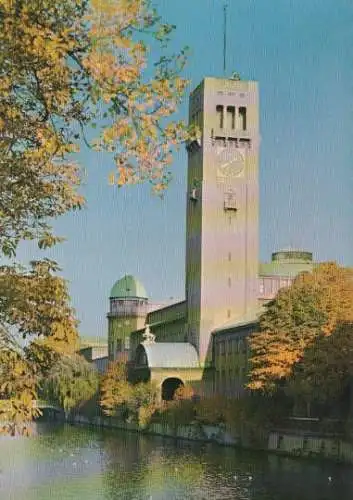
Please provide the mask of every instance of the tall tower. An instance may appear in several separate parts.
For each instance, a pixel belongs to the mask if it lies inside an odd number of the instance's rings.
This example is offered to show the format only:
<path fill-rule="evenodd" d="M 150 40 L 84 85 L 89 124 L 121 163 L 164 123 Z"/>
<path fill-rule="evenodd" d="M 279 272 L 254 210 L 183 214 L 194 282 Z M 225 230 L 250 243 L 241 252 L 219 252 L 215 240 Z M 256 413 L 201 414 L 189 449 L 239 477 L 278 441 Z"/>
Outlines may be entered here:
<path fill-rule="evenodd" d="M 110 310 L 107 315 L 108 321 L 108 352 L 109 360 L 113 360 L 128 361 L 130 346 L 130 336 L 132 332 L 143 327 L 148 310 L 148 298 L 144 287 L 137 279 L 130 275 L 126 275 L 115 283 L 110 293 Z"/>
<path fill-rule="evenodd" d="M 198 350 L 201 364 L 207 366 L 211 358 L 211 331 L 230 321 L 243 317 L 257 306 L 258 240 L 258 214 L 259 200 L 258 177 L 259 143 L 259 112 L 257 83 L 252 81 L 242 81 L 236 77 L 232 79 L 205 78 L 191 94 L 189 104 L 189 122 L 199 126 L 201 137 L 188 145 L 188 187 L 186 232 L 186 298 L 188 306 L 188 339 Z"/>

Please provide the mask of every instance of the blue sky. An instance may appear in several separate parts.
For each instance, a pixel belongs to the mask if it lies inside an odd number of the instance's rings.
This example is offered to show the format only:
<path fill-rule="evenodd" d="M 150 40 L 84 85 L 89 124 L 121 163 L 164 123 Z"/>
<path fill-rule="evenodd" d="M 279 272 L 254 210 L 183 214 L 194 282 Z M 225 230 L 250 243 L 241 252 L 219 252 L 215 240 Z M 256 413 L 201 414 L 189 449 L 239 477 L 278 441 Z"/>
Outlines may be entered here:
<path fill-rule="evenodd" d="M 261 124 L 260 191 L 260 258 L 267 261 L 272 251 L 289 246 L 312 250 L 317 260 L 335 260 L 346 265 L 353 265 L 352 197 L 353 189 L 352 159 L 353 155 L 352 99 L 353 73 L 352 49 L 353 43 L 353 6 L 350 0 L 228 0 L 228 70 L 240 72 L 241 78 L 259 80 Z M 67 237 L 68 241 L 51 252 L 50 256 L 56 259 L 63 268 L 63 274 L 68 280 L 73 303 L 81 323 L 81 335 L 107 336 L 106 316 L 110 287 L 127 272 L 138 276 L 145 285 L 151 300 L 182 299 L 184 294 L 185 202 L 187 160 L 185 150 L 177 154 L 173 166 L 174 179 L 163 201 L 152 196 L 149 185 L 119 189 L 108 186 L 108 175 L 112 168 L 110 157 L 83 149 L 78 158 L 87 171 L 83 193 L 87 199 L 87 207 L 80 212 L 66 216 L 56 223 L 57 232 Z M 166 21 L 178 25 L 171 46 L 172 51 L 189 44 L 192 51 L 185 73 L 195 87 L 204 76 L 223 76 L 222 34 L 223 26 L 222 0 L 158 0 L 156 4 Z M 23 246 L 18 257 L 28 260 L 38 256 L 30 246 Z M 182 117 L 187 117 L 187 99 L 179 110 Z"/>

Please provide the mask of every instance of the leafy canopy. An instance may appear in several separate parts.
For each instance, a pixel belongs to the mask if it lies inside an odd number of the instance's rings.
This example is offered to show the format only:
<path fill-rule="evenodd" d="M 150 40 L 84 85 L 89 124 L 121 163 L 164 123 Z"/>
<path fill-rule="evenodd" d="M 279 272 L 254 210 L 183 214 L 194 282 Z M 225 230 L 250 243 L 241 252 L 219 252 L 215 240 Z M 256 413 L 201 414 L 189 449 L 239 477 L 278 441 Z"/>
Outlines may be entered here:
<path fill-rule="evenodd" d="M 160 193 L 168 186 L 173 149 L 189 136 L 184 123 L 171 120 L 184 93 L 187 83 L 180 75 L 186 60 L 186 50 L 154 60 L 148 46 L 157 42 L 164 51 L 174 26 L 164 24 L 148 0 L 27 0 L 0 0 L 0 186 L 0 256 L 14 259 L 20 242 L 34 239 L 43 250 L 61 241 L 53 232 L 51 220 L 83 206 L 85 201 L 78 189 L 82 181 L 80 167 L 73 159 L 82 142 L 111 153 L 115 169 L 110 178 L 111 183 L 121 186 L 131 183 L 150 181 L 155 192 Z M 46 260 L 33 263 L 27 268 L 14 264 L 0 267 L 0 357 L 2 392 L 8 403 L 0 408 L 0 420 L 8 420 L 15 426 L 35 415 L 31 403 L 36 399 L 38 380 L 44 368 L 48 370 L 55 357 L 49 351 L 69 353 L 74 350 L 77 338 L 77 327 L 65 282 L 55 275 L 58 269 L 55 263 Z M 93 144 L 88 144 L 86 133 L 89 124 L 95 129 L 98 120 L 102 125 Z M 40 338 L 27 352 L 18 342 L 19 336 L 32 340 Z"/>
<path fill-rule="evenodd" d="M 292 373 L 294 365 L 302 360 L 305 350 L 311 347 L 320 336 L 329 337 L 341 322 L 351 322 L 353 314 L 353 270 L 341 267 L 334 263 L 324 263 L 317 266 L 312 273 L 303 273 L 296 278 L 290 288 L 280 290 L 276 298 L 266 305 L 266 309 L 260 319 L 260 331 L 251 337 L 250 342 L 251 355 L 250 362 L 250 378 L 248 388 L 268 392 L 275 391 Z"/>
<path fill-rule="evenodd" d="M 85 359 L 78 355 L 70 356 L 65 355 L 61 356 L 42 381 L 41 393 L 45 399 L 62 407 L 66 414 L 69 413 L 80 405 L 93 397 L 98 390 L 99 382 L 99 376 L 97 370 L 89 363 Z"/>

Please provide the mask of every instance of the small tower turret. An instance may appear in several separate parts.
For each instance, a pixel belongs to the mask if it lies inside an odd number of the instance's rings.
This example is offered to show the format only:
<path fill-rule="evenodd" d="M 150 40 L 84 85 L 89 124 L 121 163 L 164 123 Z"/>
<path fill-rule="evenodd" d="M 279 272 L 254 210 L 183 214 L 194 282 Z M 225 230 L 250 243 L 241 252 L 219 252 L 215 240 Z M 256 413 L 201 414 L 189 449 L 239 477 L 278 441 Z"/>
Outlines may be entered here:
<path fill-rule="evenodd" d="M 127 275 L 116 282 L 111 290 L 109 299 L 110 303 L 110 308 L 107 315 L 108 321 L 108 350 L 109 360 L 123 360 L 127 361 L 130 347 L 130 334 L 134 331 L 143 328 L 148 310 L 148 298 L 145 288 L 140 281 L 131 275 Z"/>

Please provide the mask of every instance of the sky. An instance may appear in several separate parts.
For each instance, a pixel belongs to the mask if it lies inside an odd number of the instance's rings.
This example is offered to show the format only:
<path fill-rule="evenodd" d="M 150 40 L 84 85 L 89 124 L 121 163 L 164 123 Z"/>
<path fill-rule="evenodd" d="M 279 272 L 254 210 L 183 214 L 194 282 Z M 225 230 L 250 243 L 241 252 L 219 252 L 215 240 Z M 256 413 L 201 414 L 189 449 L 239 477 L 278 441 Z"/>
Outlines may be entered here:
<path fill-rule="evenodd" d="M 237 71 L 243 79 L 258 80 L 260 96 L 260 257 L 262 261 L 270 260 L 272 252 L 285 247 L 303 248 L 312 251 L 316 260 L 335 260 L 344 265 L 353 265 L 353 167 L 353 105 L 353 6 L 350 0 L 228 0 L 227 74 Z M 108 174 L 114 169 L 109 156 L 93 152 L 84 147 L 77 158 L 86 171 L 82 192 L 87 200 L 87 206 L 82 211 L 62 217 L 55 225 L 57 233 L 67 237 L 67 241 L 48 253 L 61 265 L 80 324 L 80 333 L 85 336 L 106 337 L 110 290 L 116 280 L 127 274 L 134 274 L 144 284 L 151 301 L 180 300 L 184 298 L 186 179 L 187 158 L 184 148 L 174 157 L 173 180 L 163 200 L 152 195 L 149 184 L 119 189 L 108 184 Z M 157 0 L 155 4 L 165 21 L 177 25 L 170 48 L 173 52 L 186 45 L 192 49 L 184 75 L 191 80 L 190 91 L 206 76 L 223 76 L 223 0 Z M 18 257 L 26 262 L 41 255 L 29 245 L 22 245 Z M 178 111 L 180 117 L 187 119 L 187 97 Z"/>

